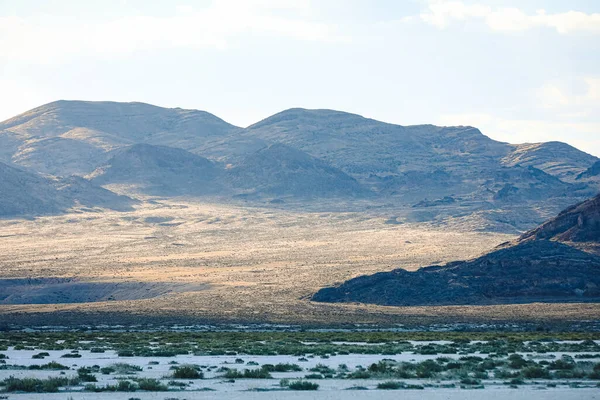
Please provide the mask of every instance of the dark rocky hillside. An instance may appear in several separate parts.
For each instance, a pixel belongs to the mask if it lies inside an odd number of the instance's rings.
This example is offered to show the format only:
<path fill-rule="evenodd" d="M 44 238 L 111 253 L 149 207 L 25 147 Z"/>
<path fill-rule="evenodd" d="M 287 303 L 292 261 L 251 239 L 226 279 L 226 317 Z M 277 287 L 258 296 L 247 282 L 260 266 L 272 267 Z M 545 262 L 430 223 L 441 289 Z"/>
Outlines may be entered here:
<path fill-rule="evenodd" d="M 430 266 L 411 272 L 402 269 L 354 278 L 336 287 L 322 289 L 312 296 L 314 301 L 327 302 L 358 302 L 400 306 L 470 304 L 492 304 L 538 302 L 600 301 L 600 257 L 571 246 L 560 241 L 579 241 L 597 245 L 600 241 L 600 195 L 567 209 L 554 218 L 524 235 L 514 243 L 508 243 L 493 251 L 473 260 L 453 262 L 442 266 Z"/>
<path fill-rule="evenodd" d="M 524 243 L 516 246 L 497 250 L 471 261 L 455 262 L 440 266 L 427 267 L 411 272 L 402 269 L 354 278 L 337 287 L 322 289 L 313 296 L 313 301 L 328 302 L 356 302 L 398 306 L 435 305 L 472 305 L 539 302 L 600 301 L 600 257 L 593 255 L 558 242 L 542 240 Z"/>
<path fill-rule="evenodd" d="M 600 195 L 568 208 L 560 213 L 558 216 L 547 221 L 540 226 L 522 235 L 519 239 L 520 242 L 526 241 L 543 239 L 576 242 L 591 242 L 600 243 Z"/>

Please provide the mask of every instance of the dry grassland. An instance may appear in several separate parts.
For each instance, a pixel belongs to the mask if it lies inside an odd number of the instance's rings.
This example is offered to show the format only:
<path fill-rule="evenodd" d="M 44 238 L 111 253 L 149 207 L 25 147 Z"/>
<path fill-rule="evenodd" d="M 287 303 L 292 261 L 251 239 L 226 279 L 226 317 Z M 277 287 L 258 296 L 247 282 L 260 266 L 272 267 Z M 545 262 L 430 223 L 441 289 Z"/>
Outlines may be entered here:
<path fill-rule="evenodd" d="M 46 315 L 49 321 L 61 315 L 101 315 L 95 322 L 111 322 L 108 315 L 127 314 L 135 317 L 180 316 L 191 320 L 271 322 L 278 323 L 399 323 L 415 321 L 475 321 L 492 320 L 583 319 L 600 316 L 600 308 L 593 304 L 543 304 L 484 307 L 419 307 L 405 308 L 313 303 L 306 299 L 318 289 L 360 275 L 402 267 L 407 269 L 476 256 L 513 237 L 505 234 L 451 231 L 422 224 L 389 225 L 384 223 L 387 218 L 378 214 L 301 212 L 177 201 L 162 201 L 154 204 L 145 203 L 132 212 L 74 213 L 25 221 L 0 220 L 0 278 L 66 277 L 88 282 L 146 282 L 150 284 L 197 284 L 202 290 L 169 294 L 151 299 L 43 305 L 0 305 L 0 321 L 21 320 L 24 315 Z"/>

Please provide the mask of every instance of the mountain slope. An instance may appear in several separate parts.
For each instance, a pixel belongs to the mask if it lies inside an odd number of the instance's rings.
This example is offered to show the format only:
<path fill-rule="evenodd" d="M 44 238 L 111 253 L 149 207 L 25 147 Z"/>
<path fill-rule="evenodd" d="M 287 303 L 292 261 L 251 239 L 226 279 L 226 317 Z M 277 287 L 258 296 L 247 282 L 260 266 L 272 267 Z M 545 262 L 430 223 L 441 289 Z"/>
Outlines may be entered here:
<path fill-rule="evenodd" d="M 129 210 L 135 202 L 126 196 L 119 196 L 107 190 L 93 185 L 89 182 L 81 178 L 74 177 L 62 180 L 50 180 L 35 174 L 12 167 L 0 162 L 0 216 L 6 217 L 23 215 L 32 216 L 59 213 L 78 205 L 89 207 L 100 207 L 118 210 Z"/>
<path fill-rule="evenodd" d="M 522 166 L 533 166 L 561 179 L 567 181 L 572 181 L 583 171 L 599 159 L 598 158 L 577 149 L 565 143 L 553 141 L 542 143 L 530 143 L 514 145 L 514 150 L 502 160 L 507 166 L 521 165 Z"/>
<path fill-rule="evenodd" d="M 547 221 L 540 226 L 522 235 L 518 240 L 522 242 L 525 241 L 542 239 L 575 242 L 593 242 L 600 243 L 600 195 L 568 208 L 561 212 L 558 216 Z"/>
<path fill-rule="evenodd" d="M 265 143 L 279 142 L 306 152 L 327 162 L 384 195 L 391 195 L 412 203 L 428 198 L 441 198 L 447 196 L 466 196 L 473 200 L 494 200 L 488 193 L 500 191 L 506 184 L 520 189 L 519 195 L 522 200 L 534 200 L 567 194 L 569 197 L 580 198 L 591 195 L 585 184 L 566 189 L 565 183 L 557 179 L 552 182 L 547 177 L 572 177 L 587 168 L 597 159 L 566 144 L 557 142 L 532 145 L 513 145 L 492 140 L 477 129 L 469 126 L 441 127 L 430 125 L 404 126 L 389 124 L 352 114 L 330 110 L 290 109 L 274 115 L 249 127 L 241 133 L 230 138 L 230 142 L 259 140 Z M 533 167 L 546 173 L 546 177 L 531 173 Z"/>
<path fill-rule="evenodd" d="M 334 167 L 299 150 L 280 144 L 273 144 L 250 155 L 228 172 L 235 187 L 248 190 L 252 194 L 260 194 L 272 196 L 290 196 L 303 198 L 316 197 L 359 196 L 367 194 L 367 190 L 360 186 L 356 180 Z"/>
<path fill-rule="evenodd" d="M 102 185 L 120 183 L 136 185 L 141 191 L 151 194 L 165 196 L 188 194 L 198 195 L 205 194 L 213 194 L 221 191 L 223 187 L 223 171 L 211 161 L 181 149 L 143 144 L 138 144 L 115 151 L 113 156 L 104 164 L 96 169 L 89 177 L 95 184 Z"/>
<path fill-rule="evenodd" d="M 7 138 L 18 143 L 19 150 L 4 155 L 4 161 L 12 161 L 20 165 L 33 168 L 38 172 L 51 174 L 66 175 L 73 172 L 84 174 L 90 172 L 89 165 L 83 165 L 73 171 L 72 165 L 61 168 L 60 164 L 53 164 L 56 156 L 56 150 L 45 146 L 36 147 L 35 151 L 29 150 L 32 145 L 46 139 L 55 139 L 62 138 L 70 141 L 72 153 L 71 157 L 84 159 L 91 149 L 101 152 L 137 143 L 144 143 L 182 148 L 188 150 L 193 150 L 203 145 L 209 138 L 222 137 L 240 129 L 209 113 L 197 110 L 169 109 L 141 103 L 94 102 L 86 101 L 57 101 L 39 107 L 0 123 L 0 143 Z M 30 154 L 23 158 L 22 154 Z M 77 147 L 76 142 L 82 143 Z"/>
<path fill-rule="evenodd" d="M 596 245 L 600 243 L 600 195 L 583 203 L 573 206 L 538 228 L 522 236 L 517 242 L 506 244 L 500 248 L 473 260 L 453 262 L 442 266 L 425 267 L 411 273 L 402 269 L 354 278 L 336 287 L 322 289 L 313 296 L 313 300 L 328 302 L 361 302 L 385 305 L 408 306 L 419 305 L 486 304 L 518 303 L 539 301 L 554 302 L 577 301 L 600 301 L 600 257 L 560 242 L 559 240 L 570 240 L 584 241 Z"/>

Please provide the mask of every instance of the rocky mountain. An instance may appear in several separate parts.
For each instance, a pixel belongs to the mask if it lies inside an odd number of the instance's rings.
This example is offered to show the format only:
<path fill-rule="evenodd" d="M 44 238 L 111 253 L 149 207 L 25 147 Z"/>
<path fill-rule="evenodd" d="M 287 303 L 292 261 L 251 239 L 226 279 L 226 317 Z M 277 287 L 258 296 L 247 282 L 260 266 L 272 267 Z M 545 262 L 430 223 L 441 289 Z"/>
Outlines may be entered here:
<path fill-rule="evenodd" d="M 567 186 L 575 180 L 575 176 L 585 170 L 598 159 L 566 144 L 557 142 L 517 145 L 495 141 L 484 135 L 477 129 L 469 126 L 441 127 L 430 125 L 404 126 L 389 124 L 352 114 L 330 110 L 290 109 L 274 115 L 249 127 L 229 140 L 230 143 L 242 140 L 247 143 L 254 140 L 266 143 L 279 142 L 306 152 L 331 164 L 383 195 L 392 195 L 411 203 L 430 198 L 442 198 L 446 196 L 467 196 L 471 200 L 494 200 L 494 194 L 508 185 L 515 187 L 521 198 L 532 199 L 566 195 L 576 198 L 588 196 L 599 188 L 588 189 L 585 185 Z M 505 193 L 500 193 L 501 200 Z"/>
<path fill-rule="evenodd" d="M 323 197 L 336 197 L 343 196 L 358 197 L 368 195 L 368 190 L 364 188 L 353 178 L 336 168 L 323 161 L 313 157 L 302 151 L 277 143 L 264 148 L 251 154 L 228 171 L 233 187 L 245 190 L 245 195 L 264 195 L 282 197 L 290 196 L 300 198 Z"/>
<path fill-rule="evenodd" d="M 221 193 L 224 189 L 224 169 L 207 159 L 186 151 L 182 149 L 144 144 L 137 144 L 132 146 L 116 150 L 108 161 L 99 167 L 87 177 L 94 183 L 99 185 L 118 184 L 130 184 L 145 193 L 162 196 L 173 196 L 186 194 L 193 195 L 201 195 Z"/>
<path fill-rule="evenodd" d="M 561 240 L 590 242 L 597 245 L 600 241 L 600 195 L 587 201 L 569 208 L 550 221 L 524 235 L 517 242 L 504 244 L 497 249 L 473 260 L 452 262 L 442 266 L 430 266 L 411 272 L 402 269 L 354 278 L 334 287 L 322 289 L 312 296 L 314 301 L 329 302 L 358 302 L 400 306 L 429 305 L 492 304 L 538 302 L 600 301 L 600 257 L 561 242 Z"/>
<path fill-rule="evenodd" d="M 48 179 L 36 174 L 13 167 L 0 162 L 0 216 L 4 217 L 17 216 L 32 216 L 59 213 L 76 206 L 93 207 L 99 207 L 123 211 L 131 209 L 135 201 L 125 196 L 121 196 L 100 187 L 93 185 L 85 179 L 77 177 L 62 179 Z"/>
<path fill-rule="evenodd" d="M 92 174 L 97 183 L 125 182 L 125 166 L 109 166 L 120 160 L 108 160 L 118 154 L 126 158 L 134 155 L 119 152 L 140 144 L 181 149 L 228 167 L 226 187 L 233 185 L 232 193 L 247 196 L 278 196 L 286 193 L 301 194 L 308 200 L 327 194 L 354 196 L 366 188 L 374 201 L 399 207 L 424 206 L 411 208 L 407 221 L 442 221 L 446 218 L 465 217 L 476 212 L 483 218 L 500 218 L 502 226 L 512 225 L 516 230 L 528 229 L 564 207 L 594 194 L 600 189 L 600 181 L 590 168 L 599 159 L 563 143 L 556 142 L 516 145 L 495 141 L 470 126 L 444 127 L 429 125 L 403 126 L 385 123 L 353 114 L 330 110 L 289 109 L 267 118 L 245 129 L 238 128 L 204 111 L 163 108 L 141 103 L 58 101 L 40 107 L 0 123 L 0 160 L 43 174 L 60 176 Z M 148 186 L 161 195 L 179 194 L 186 183 L 207 172 L 186 172 L 186 167 L 171 164 L 159 172 L 157 164 L 145 176 L 138 167 L 137 178 L 157 179 Z M 304 168 L 289 169 L 295 163 L 305 163 Z M 456 200 L 451 203 L 436 201 L 447 197 Z M 210 187 L 204 182 L 191 190 Z M 161 189 L 161 183 L 179 182 Z M 533 216 L 524 220 L 520 215 Z M 319 175 L 319 180 L 307 185 Z"/>
<path fill-rule="evenodd" d="M 540 226 L 522 235 L 519 239 L 520 242 L 543 239 L 548 240 L 555 240 L 569 242 L 591 242 L 600 243 L 600 195 L 568 208 L 563 211 L 557 216 L 547 221 Z"/>
<path fill-rule="evenodd" d="M 219 138 L 240 130 L 238 128 L 207 112 L 195 110 L 171 109 L 140 103 L 95 102 L 85 101 L 57 101 L 39 107 L 0 123 L 0 144 L 4 148 L 0 153 L 1 161 L 12 162 L 40 173 L 56 175 L 83 174 L 92 172 L 97 164 L 108 159 L 102 155 L 110 150 L 139 143 L 169 146 L 192 151 L 204 145 L 212 138 Z"/>
<path fill-rule="evenodd" d="M 599 159 L 598 158 L 578 150 L 571 146 L 561 142 L 552 141 L 544 143 L 531 143 L 512 145 L 513 149 L 502 161 L 505 165 L 510 166 L 518 165 L 525 166 L 531 166 L 542 170 L 567 182 L 571 182 L 583 171 Z"/>

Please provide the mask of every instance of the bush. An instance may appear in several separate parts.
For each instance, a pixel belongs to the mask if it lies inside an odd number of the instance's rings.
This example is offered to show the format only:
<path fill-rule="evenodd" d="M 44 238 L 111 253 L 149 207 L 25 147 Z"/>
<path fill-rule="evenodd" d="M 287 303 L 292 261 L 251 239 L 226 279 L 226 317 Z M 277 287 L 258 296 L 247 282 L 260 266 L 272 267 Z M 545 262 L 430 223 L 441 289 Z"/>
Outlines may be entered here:
<path fill-rule="evenodd" d="M 118 382 L 117 387 L 117 391 L 122 392 L 134 392 L 138 389 L 138 385 L 132 382 L 126 380 L 122 380 Z"/>
<path fill-rule="evenodd" d="M 135 365 L 124 363 L 115 363 L 108 367 L 118 374 L 135 374 L 135 373 L 143 371 L 143 368 Z"/>
<path fill-rule="evenodd" d="M 104 367 L 100 369 L 100 372 L 103 374 L 108 375 L 117 371 L 116 370 L 114 367 L 110 367 L 110 366 L 108 367 Z"/>
<path fill-rule="evenodd" d="M 105 353 L 105 350 L 101 348 L 91 348 L 90 351 L 92 353 Z"/>
<path fill-rule="evenodd" d="M 197 370 L 194 366 L 189 365 L 185 365 L 180 367 L 177 367 L 173 373 L 173 378 L 178 379 L 203 379 L 204 375 L 202 372 Z"/>
<path fill-rule="evenodd" d="M 249 379 L 267 379 L 272 378 L 271 374 L 266 370 L 261 368 L 259 369 L 245 369 L 242 373 L 236 369 L 230 369 L 226 371 L 224 377 L 230 379 L 240 379 L 244 378 Z"/>
<path fill-rule="evenodd" d="M 142 378 L 137 380 L 138 385 L 140 390 L 151 391 L 167 391 L 168 387 L 156 379 L 150 378 Z"/>
<path fill-rule="evenodd" d="M 51 362 L 46 364 L 40 365 L 32 365 L 28 367 L 28 369 L 35 370 L 67 370 L 71 369 L 69 367 L 59 363 L 53 361 Z"/>
<path fill-rule="evenodd" d="M 378 389 L 389 390 L 395 390 L 403 388 L 405 384 L 401 382 L 391 381 L 388 381 L 380 383 L 377 386 Z"/>
<path fill-rule="evenodd" d="M 553 370 L 571 370 L 575 368 L 575 363 L 571 360 L 568 358 L 562 357 L 564 358 L 554 361 L 549 364 L 548 369 Z"/>
<path fill-rule="evenodd" d="M 303 378 L 308 379 L 324 379 L 324 376 L 320 374 L 316 373 L 311 373 L 313 374 L 308 374 Z"/>
<path fill-rule="evenodd" d="M 437 373 L 443 371 L 443 366 L 440 365 L 433 360 L 426 360 L 417 365 L 416 372 L 417 377 L 422 378 L 429 378 L 433 377 Z"/>
<path fill-rule="evenodd" d="M 526 366 L 527 365 L 527 361 L 520 355 L 516 354 L 511 354 L 508 358 L 509 363 L 508 364 L 509 367 L 513 369 L 520 369 Z"/>
<path fill-rule="evenodd" d="M 526 368 L 522 370 L 524 378 L 533 379 L 546 378 L 550 378 L 548 371 L 538 366 L 531 366 Z"/>
<path fill-rule="evenodd" d="M 269 364 L 264 364 L 261 368 L 269 372 L 299 372 L 303 370 L 300 366 L 296 364 L 286 363 L 279 363 L 275 365 Z"/>
<path fill-rule="evenodd" d="M 24 379 L 15 378 L 11 376 L 3 381 L 2 384 L 5 388 L 5 392 L 17 392 L 40 393 L 51 393 L 58 392 L 59 388 L 69 384 L 69 380 L 66 378 L 49 378 L 44 380 L 33 378 L 22 378 Z"/>
<path fill-rule="evenodd" d="M 299 380 L 295 381 L 293 381 L 289 383 L 288 387 L 292 390 L 299 390 L 306 391 L 313 390 L 311 391 L 318 390 L 319 386 L 318 384 L 311 382 Z"/>
<path fill-rule="evenodd" d="M 73 353 L 62 354 L 61 358 L 80 358 L 83 356 L 79 355 L 81 354 Z"/>

